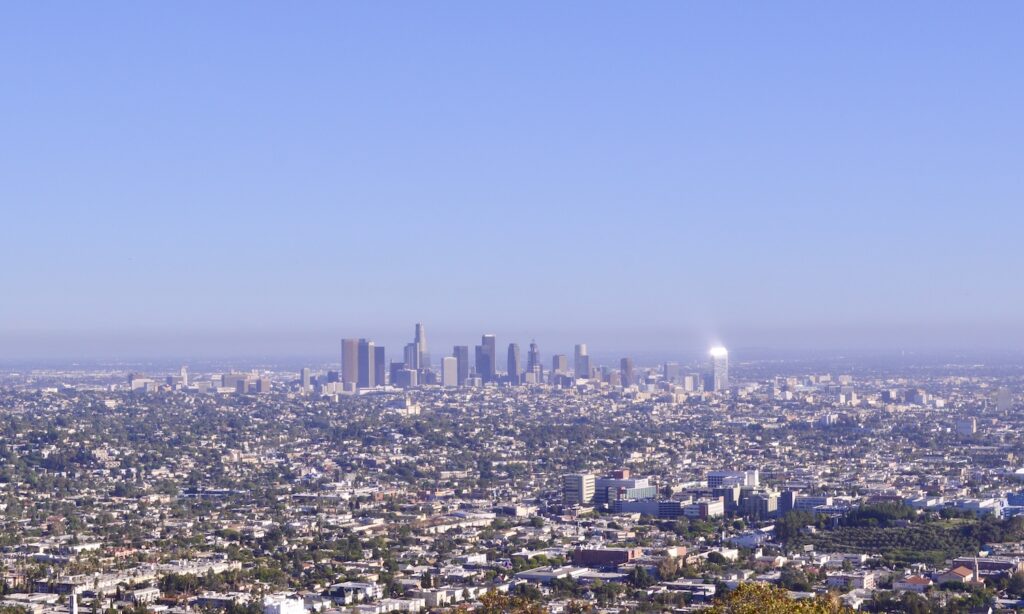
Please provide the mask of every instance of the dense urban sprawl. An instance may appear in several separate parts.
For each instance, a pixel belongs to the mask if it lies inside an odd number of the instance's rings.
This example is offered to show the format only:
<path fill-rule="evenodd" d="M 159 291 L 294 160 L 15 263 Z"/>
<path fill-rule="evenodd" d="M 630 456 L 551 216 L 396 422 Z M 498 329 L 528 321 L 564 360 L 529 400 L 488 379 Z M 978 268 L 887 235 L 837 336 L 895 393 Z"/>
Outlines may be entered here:
<path fill-rule="evenodd" d="M 726 350 L 717 348 L 705 365 L 591 366 L 585 345 L 577 348 L 572 370 L 563 356 L 541 367 L 535 345 L 521 367 L 516 346 L 500 373 L 486 335 L 471 368 L 461 363 L 459 345 L 434 373 L 420 328 L 403 361 L 385 368 L 371 342 L 343 341 L 341 370 L 139 373 L 110 368 L 8 370 L 0 378 L 0 476 L 4 609 L 46 614 L 124 610 L 177 613 L 216 609 L 236 613 L 301 614 L 307 611 L 367 614 L 445 610 L 582 612 L 740 610 L 736 600 L 774 600 L 834 611 L 849 608 L 875 612 L 973 611 L 1024 607 L 1024 423 L 1018 398 L 1024 367 L 951 364 L 876 365 L 849 360 L 845 372 L 812 371 L 808 362 L 765 361 L 734 364 L 731 379 Z"/>

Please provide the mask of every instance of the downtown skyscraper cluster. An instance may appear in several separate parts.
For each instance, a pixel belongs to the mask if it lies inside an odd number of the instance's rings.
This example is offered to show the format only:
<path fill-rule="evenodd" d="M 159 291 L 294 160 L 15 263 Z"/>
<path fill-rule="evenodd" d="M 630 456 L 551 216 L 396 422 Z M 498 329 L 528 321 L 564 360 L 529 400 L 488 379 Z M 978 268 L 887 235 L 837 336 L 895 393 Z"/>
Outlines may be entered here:
<path fill-rule="evenodd" d="M 364 338 L 346 338 L 341 341 L 341 375 L 328 377 L 339 382 L 342 390 L 350 392 L 387 386 L 409 388 L 425 385 L 440 385 L 445 387 L 480 386 L 491 384 L 516 386 L 535 384 L 570 386 L 580 380 L 598 380 L 626 388 L 640 384 L 642 377 L 637 375 L 632 358 L 622 357 L 617 370 L 593 366 L 586 342 L 574 346 L 572 367 L 566 354 L 552 355 L 550 370 L 544 371 L 538 345 L 534 340 L 529 344 L 524 365 L 520 344 L 513 342 L 508 344 L 505 356 L 505 371 L 498 369 L 498 346 L 496 334 L 482 334 L 479 344 L 474 346 L 471 365 L 469 345 L 454 345 L 450 355 L 441 359 L 438 372 L 433 368 L 424 325 L 416 322 L 412 341 L 403 346 L 402 360 L 387 363 L 384 347 Z M 665 380 L 683 382 L 688 390 L 720 391 L 729 389 L 728 352 L 723 346 L 711 349 L 709 369 L 705 373 L 682 376 L 677 363 L 665 363 L 661 372 Z"/>

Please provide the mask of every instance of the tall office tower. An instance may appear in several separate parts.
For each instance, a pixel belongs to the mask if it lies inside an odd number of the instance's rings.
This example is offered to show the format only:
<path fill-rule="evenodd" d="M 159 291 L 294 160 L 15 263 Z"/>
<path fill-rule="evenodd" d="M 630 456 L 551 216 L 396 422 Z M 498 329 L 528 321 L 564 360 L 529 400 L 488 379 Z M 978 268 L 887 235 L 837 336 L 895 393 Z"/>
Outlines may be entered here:
<path fill-rule="evenodd" d="M 410 388 L 415 387 L 419 384 L 417 371 L 411 369 L 405 368 L 404 363 L 395 363 L 401 366 L 393 373 L 391 385 L 403 388 Z"/>
<path fill-rule="evenodd" d="M 468 346 L 453 346 L 453 355 L 457 362 L 457 376 L 456 385 L 460 386 L 464 386 L 469 376 L 469 350 Z"/>
<path fill-rule="evenodd" d="M 187 366 L 182 366 L 180 369 L 181 386 L 186 388 L 189 384 L 189 374 Z"/>
<path fill-rule="evenodd" d="M 458 359 L 452 356 L 442 358 L 442 385 L 446 387 L 455 387 L 459 385 L 458 372 Z"/>
<path fill-rule="evenodd" d="M 487 358 L 483 346 L 477 344 L 474 348 L 474 375 L 479 378 L 483 383 L 484 379 L 484 372 L 488 370 L 487 363 Z"/>
<path fill-rule="evenodd" d="M 566 505 L 588 505 L 592 503 L 594 499 L 596 487 L 596 477 L 592 474 L 567 474 L 562 476 L 562 482 L 563 500 Z"/>
<path fill-rule="evenodd" d="M 622 387 L 628 387 L 636 383 L 634 379 L 633 370 L 633 362 L 631 358 L 625 357 L 620 360 L 621 381 Z"/>
<path fill-rule="evenodd" d="M 537 367 L 541 367 L 540 355 L 538 346 L 535 341 L 531 341 L 528 352 L 527 363 L 527 372 L 535 372 Z"/>
<path fill-rule="evenodd" d="M 1004 413 L 1010 411 L 1012 407 L 1012 398 L 1008 388 L 1003 387 L 998 390 L 996 402 L 997 410 Z"/>
<path fill-rule="evenodd" d="M 401 373 L 406 370 L 406 366 L 404 362 L 400 361 L 391 361 L 388 367 L 389 383 L 393 386 L 401 386 L 402 377 Z"/>
<path fill-rule="evenodd" d="M 375 385 L 375 376 L 376 372 L 375 365 L 376 355 L 375 344 L 371 341 L 364 339 L 358 339 L 358 370 L 356 384 L 358 388 L 373 388 Z"/>
<path fill-rule="evenodd" d="M 300 374 L 300 387 L 303 392 L 308 392 L 311 388 L 311 370 L 307 367 L 302 367 Z"/>
<path fill-rule="evenodd" d="M 680 367 L 678 363 L 674 362 L 667 362 L 663 364 L 663 379 L 668 382 L 675 382 L 679 380 L 680 374 Z"/>
<path fill-rule="evenodd" d="M 404 360 L 405 368 L 412 369 L 420 369 L 420 353 L 417 345 L 414 341 L 413 343 L 409 343 L 404 346 Z"/>
<path fill-rule="evenodd" d="M 341 340 L 341 371 L 343 384 L 350 384 L 354 386 L 358 384 L 359 363 L 358 361 L 360 340 L 351 338 Z"/>
<path fill-rule="evenodd" d="M 374 363 L 374 382 L 376 386 L 383 386 L 387 384 L 386 373 L 386 358 L 384 346 L 375 346 Z"/>
<path fill-rule="evenodd" d="M 552 370 L 553 374 L 564 374 L 568 372 L 568 363 L 567 356 L 563 354 L 557 354 L 552 357 Z"/>
<path fill-rule="evenodd" d="M 509 384 L 516 386 L 522 383 L 522 369 L 519 344 L 514 343 L 510 343 L 507 352 L 507 369 Z"/>
<path fill-rule="evenodd" d="M 710 349 L 711 365 L 712 369 L 711 371 L 713 386 L 715 391 L 727 390 L 729 386 L 728 361 L 728 353 L 726 348 L 721 346 L 717 346 Z"/>
<path fill-rule="evenodd" d="M 575 347 L 575 375 L 577 379 L 590 379 L 590 362 L 586 344 L 577 344 Z"/>
<path fill-rule="evenodd" d="M 417 368 L 426 369 L 430 369 L 430 357 L 428 349 L 426 336 L 424 327 L 420 322 L 415 325 L 414 341 L 418 353 L 417 360 L 418 364 Z"/>
<path fill-rule="evenodd" d="M 478 373 L 485 383 L 494 381 L 496 378 L 496 337 L 492 334 L 483 334 L 480 348 L 483 359 L 482 364 L 478 356 L 477 369 Z"/>

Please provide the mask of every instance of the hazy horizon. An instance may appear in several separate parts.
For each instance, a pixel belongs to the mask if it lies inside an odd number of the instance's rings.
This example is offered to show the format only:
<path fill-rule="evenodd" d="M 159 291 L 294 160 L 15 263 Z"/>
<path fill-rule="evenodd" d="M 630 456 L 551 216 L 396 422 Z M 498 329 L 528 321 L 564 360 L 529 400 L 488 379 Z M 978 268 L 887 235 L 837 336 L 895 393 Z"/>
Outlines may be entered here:
<path fill-rule="evenodd" d="M 552 354 L 565 354 L 571 357 L 575 343 L 587 343 L 590 354 L 604 364 L 615 365 L 619 357 L 630 356 L 642 364 L 669 360 L 704 361 L 712 344 L 725 343 L 733 360 L 752 360 L 836 357 L 847 356 L 860 360 L 889 357 L 903 354 L 941 361 L 955 357 L 987 360 L 1024 359 L 1024 349 L 1010 344 L 965 344 L 959 345 L 897 343 L 897 338 L 889 338 L 890 343 L 870 343 L 871 337 L 862 336 L 863 343 L 840 343 L 841 335 L 821 338 L 824 343 L 810 344 L 754 334 L 712 338 L 694 334 L 654 331 L 616 335 L 540 331 L 532 335 L 524 331 L 485 330 L 478 334 L 460 334 L 444 330 L 434 330 L 426 323 L 429 349 L 436 367 L 441 357 L 451 355 L 453 345 L 473 346 L 480 343 L 481 333 L 492 333 L 497 335 L 499 365 L 503 365 L 508 343 L 518 343 L 524 356 L 531 340 L 538 343 L 544 364 L 548 364 Z M 243 334 L 208 332 L 200 334 L 126 334 L 104 333 L 92 335 L 56 333 L 0 344 L 0 364 L 15 365 L 48 364 L 57 365 L 122 362 L 129 363 L 155 362 L 159 364 L 192 361 L 237 362 L 239 367 L 261 363 L 322 365 L 339 362 L 341 337 L 365 337 L 386 348 L 387 359 L 401 361 L 403 346 L 412 340 L 412 325 L 407 330 L 389 329 L 358 329 L 334 334 L 323 331 L 283 331 L 271 333 L 253 331 Z M 774 336 L 786 332 L 774 330 Z"/>

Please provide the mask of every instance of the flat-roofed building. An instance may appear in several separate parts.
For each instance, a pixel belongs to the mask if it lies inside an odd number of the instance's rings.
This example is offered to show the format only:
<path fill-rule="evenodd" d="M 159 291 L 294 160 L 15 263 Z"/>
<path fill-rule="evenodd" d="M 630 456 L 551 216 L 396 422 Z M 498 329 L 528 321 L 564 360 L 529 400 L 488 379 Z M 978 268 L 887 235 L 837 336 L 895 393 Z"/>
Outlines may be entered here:
<path fill-rule="evenodd" d="M 592 474 L 579 473 L 581 474 L 569 474 L 563 475 L 562 481 L 563 499 L 566 505 L 589 505 L 594 502 L 596 477 Z"/>

